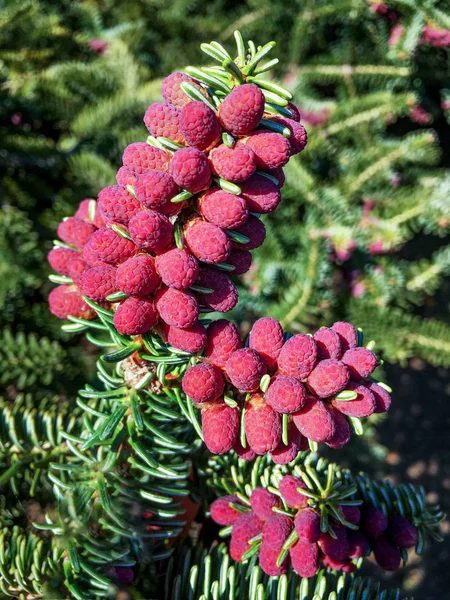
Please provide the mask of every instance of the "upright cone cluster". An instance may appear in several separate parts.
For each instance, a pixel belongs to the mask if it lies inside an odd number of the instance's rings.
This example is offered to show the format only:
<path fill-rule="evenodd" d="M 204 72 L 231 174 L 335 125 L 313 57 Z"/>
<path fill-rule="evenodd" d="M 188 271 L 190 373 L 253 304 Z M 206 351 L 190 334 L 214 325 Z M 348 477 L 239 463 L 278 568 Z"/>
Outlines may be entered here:
<path fill-rule="evenodd" d="M 333 448 L 341 448 L 350 440 L 353 420 L 388 411 L 391 402 L 390 395 L 384 387 L 370 378 L 378 363 L 377 357 L 370 349 L 359 345 L 361 335 L 351 323 L 337 322 L 331 328 L 323 327 L 312 336 L 300 334 L 289 337 L 285 335 L 279 322 L 269 317 L 263 317 L 255 322 L 248 338 L 248 346 L 244 348 L 236 326 L 225 320 L 216 321 L 208 327 L 205 354 L 199 363 L 189 368 L 182 380 L 183 390 L 202 411 L 202 424 L 204 440 L 211 453 L 222 454 L 234 448 L 241 457 L 250 460 L 259 455 L 270 453 L 274 463 L 286 464 L 292 461 L 299 452 L 308 448 L 308 442 L 322 442 Z"/>
<path fill-rule="evenodd" d="M 221 454 L 234 449 L 246 460 L 269 452 L 275 464 L 287 464 L 311 443 L 322 442 L 339 449 L 350 440 L 353 420 L 387 410 L 391 401 L 387 390 L 369 378 L 378 363 L 372 350 L 360 346 L 356 329 L 350 323 L 335 323 L 332 328 L 321 328 L 312 336 L 300 334 L 289 338 L 276 320 L 266 317 L 255 322 L 245 348 L 235 325 L 222 319 L 205 326 L 199 319 L 202 312 L 227 312 L 237 304 L 238 292 L 229 275 L 245 274 L 251 263 L 250 251 L 264 243 L 265 229 L 259 215 L 275 210 L 280 201 L 280 189 L 284 181 L 282 167 L 306 145 L 306 134 L 289 91 L 259 76 L 277 61 L 259 64 L 275 44 L 271 43 L 257 49 L 250 42 L 247 52 L 240 34 L 236 32 L 238 55 L 234 61 L 218 43 L 203 44 L 201 48 L 221 65 L 202 69 L 187 67 L 187 73 L 174 73 L 163 81 L 161 90 L 164 101 L 151 104 L 143 118 L 150 135 L 147 141 L 130 144 L 123 153 L 123 165 L 117 173 L 117 185 L 104 188 L 96 200 L 83 200 L 74 216 L 59 224 L 57 245 L 49 254 L 49 262 L 59 275 L 52 279 L 62 284 L 50 293 L 50 310 L 60 318 L 93 319 L 96 304 L 113 309 L 116 332 L 134 337 L 153 331 L 172 347 L 198 356 L 199 361 L 182 376 L 183 391 L 201 409 L 203 437 L 211 452 Z"/>
<path fill-rule="evenodd" d="M 206 343 L 205 329 L 198 319 L 201 312 L 228 312 L 237 304 L 238 294 L 230 275 L 238 276 L 249 270 L 252 260 L 250 252 L 264 242 L 266 231 L 259 216 L 275 210 L 281 200 L 280 189 L 284 182 L 282 167 L 306 146 L 306 133 L 289 91 L 257 76 L 273 64 L 260 65 L 260 60 L 272 49 L 273 42 L 257 49 L 251 44 L 246 54 L 241 36 L 236 34 L 239 56 L 233 61 L 225 50 L 209 44 L 202 45 L 203 50 L 221 63 L 220 67 L 200 69 L 187 68 L 189 74 L 175 73 L 164 79 L 161 90 L 164 101 L 152 104 L 145 113 L 144 122 L 150 134 L 146 142 L 131 143 L 123 153 L 123 165 L 117 173 L 117 185 L 106 187 L 100 192 L 97 202 L 84 200 L 75 216 L 61 222 L 58 233 L 62 241 L 49 255 L 49 263 L 62 277 L 62 285 L 50 294 L 50 310 L 58 317 L 94 318 L 95 314 L 81 296 L 103 305 L 110 303 L 115 312 L 114 325 L 120 334 L 141 335 L 158 326 L 158 331 L 174 348 L 197 353 Z"/>
<path fill-rule="evenodd" d="M 302 577 L 309 578 L 314 576 L 322 565 L 336 571 L 351 572 L 356 568 L 360 560 L 372 551 L 377 564 L 386 571 L 394 571 L 400 567 L 402 553 L 405 549 L 416 546 L 418 539 L 418 531 L 411 521 L 401 514 L 396 514 L 389 517 L 379 508 L 371 506 L 360 500 L 349 499 L 349 494 L 337 487 L 335 493 L 330 488 L 330 501 L 324 509 L 330 515 L 325 522 L 318 507 L 317 498 L 300 477 L 288 474 L 279 479 L 277 488 L 255 487 L 248 499 L 234 495 L 223 496 L 214 501 L 211 507 L 211 517 L 217 524 L 231 528 L 230 555 L 234 560 L 242 562 L 257 553 L 261 569 L 270 576 L 279 576 L 287 572 L 289 564 Z"/>

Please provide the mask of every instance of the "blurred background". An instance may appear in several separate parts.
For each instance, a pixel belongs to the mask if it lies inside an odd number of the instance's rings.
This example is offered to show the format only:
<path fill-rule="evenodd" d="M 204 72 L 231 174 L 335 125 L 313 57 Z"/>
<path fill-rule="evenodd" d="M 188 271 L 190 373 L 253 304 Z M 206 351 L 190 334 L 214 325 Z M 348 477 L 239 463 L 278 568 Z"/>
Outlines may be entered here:
<path fill-rule="evenodd" d="M 159 99 L 161 78 L 188 65 L 204 64 L 198 44 L 214 39 L 232 49 L 235 28 L 260 45 L 275 39 L 280 63 L 273 76 L 293 92 L 310 139 L 306 150 L 289 162 L 283 202 L 277 211 L 264 219 L 269 232 L 264 246 L 254 253 L 254 264 L 240 286 L 240 303 L 232 315 L 245 330 L 258 315 L 278 317 L 286 329 L 296 333 L 346 318 L 362 327 L 367 341 L 373 339 L 385 362 L 386 378 L 394 390 L 394 403 L 386 421 L 376 417 L 361 440 L 339 456 L 350 466 L 384 478 L 421 484 L 448 512 L 450 508 L 449 379 L 450 350 L 449 295 L 450 250 L 447 244 L 450 225 L 450 4 L 444 0 L 397 0 L 384 3 L 366 0 L 170 0 L 2 0 L 0 6 L 0 463 L 2 428 L 8 427 L 2 408 L 14 401 L 15 406 L 53 411 L 93 376 L 93 349 L 83 338 L 61 332 L 60 322 L 49 314 L 46 299 L 52 286 L 46 259 L 59 220 L 74 213 L 81 199 L 95 197 L 102 187 L 113 184 L 125 145 L 147 139 L 142 117 L 149 104 Z M 408 568 L 387 578 L 417 598 L 450 598 L 449 537 L 422 560 L 408 562 Z"/>

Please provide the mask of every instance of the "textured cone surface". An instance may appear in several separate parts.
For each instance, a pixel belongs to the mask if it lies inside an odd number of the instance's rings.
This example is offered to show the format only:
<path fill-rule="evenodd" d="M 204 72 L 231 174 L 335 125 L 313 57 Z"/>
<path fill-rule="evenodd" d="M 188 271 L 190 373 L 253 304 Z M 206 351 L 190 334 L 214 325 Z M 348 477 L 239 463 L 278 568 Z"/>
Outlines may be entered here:
<path fill-rule="evenodd" d="M 307 578 L 313 577 L 319 569 L 319 550 L 317 544 L 311 544 L 298 540 L 295 545 L 292 546 L 289 552 L 292 565 L 295 572 L 302 577 Z"/>
<path fill-rule="evenodd" d="M 223 454 L 229 452 L 234 446 L 239 428 L 239 414 L 237 409 L 229 406 L 224 403 L 215 403 L 202 410 L 202 430 L 205 443 L 210 452 L 214 454 Z"/>
<path fill-rule="evenodd" d="M 299 412 L 293 415 L 293 421 L 303 436 L 317 443 L 326 442 L 334 437 L 335 431 L 335 422 L 330 409 L 322 400 L 309 397 L 306 402 L 305 407 Z"/>
<path fill-rule="evenodd" d="M 264 454 L 276 449 L 281 439 L 281 420 L 279 415 L 267 404 L 262 396 L 258 394 L 254 394 L 249 400 L 245 409 L 244 423 L 247 442 L 256 454 Z"/>
<path fill-rule="evenodd" d="M 284 342 L 284 334 L 280 323 L 275 319 L 268 317 L 264 317 L 255 321 L 249 335 L 249 347 L 257 351 L 265 360 L 269 371 L 275 370 L 277 365 L 277 360 Z"/>
<path fill-rule="evenodd" d="M 242 513 L 230 506 L 230 502 L 240 504 L 239 498 L 234 495 L 228 495 L 217 499 L 212 503 L 210 511 L 212 519 L 217 523 L 224 526 L 233 525 L 241 515 Z"/>
<path fill-rule="evenodd" d="M 283 499 L 290 508 L 305 508 L 308 503 L 308 497 L 298 491 L 298 488 L 307 489 L 306 485 L 297 477 L 290 475 L 285 475 L 281 480 L 279 484 L 279 490 Z"/>
<path fill-rule="evenodd" d="M 272 508 L 275 507 L 281 507 L 281 503 L 278 497 L 262 487 L 257 487 L 252 492 L 250 499 L 251 508 L 260 519 L 265 520 L 274 514 Z"/>

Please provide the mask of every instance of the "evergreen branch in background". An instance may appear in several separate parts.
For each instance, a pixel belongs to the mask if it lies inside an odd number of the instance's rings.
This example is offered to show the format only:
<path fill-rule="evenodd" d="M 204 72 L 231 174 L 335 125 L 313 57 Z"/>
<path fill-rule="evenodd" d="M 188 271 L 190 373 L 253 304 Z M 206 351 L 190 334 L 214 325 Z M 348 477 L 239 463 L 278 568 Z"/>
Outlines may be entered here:
<path fill-rule="evenodd" d="M 25 294 L 29 294 L 40 285 L 39 269 L 43 258 L 43 252 L 39 247 L 38 235 L 33 229 L 33 224 L 22 210 L 14 207 L 5 207 L 0 214 L 0 247 L 1 251 L 0 266 L 1 279 L 0 290 L 0 306 L 2 306 L 1 322 L 6 323 L 14 318 L 14 309 L 21 301 Z"/>
<path fill-rule="evenodd" d="M 87 150 L 83 150 L 69 158 L 69 165 L 73 173 L 74 177 L 78 177 L 82 176 L 87 189 L 94 195 L 99 186 L 105 186 L 113 184 L 115 180 L 115 170 L 111 165 L 109 161 L 103 158 L 96 153 Z"/>
<path fill-rule="evenodd" d="M 450 361 L 449 326 L 440 321 L 433 319 L 424 319 L 407 313 L 399 309 L 389 308 L 364 307 L 355 301 L 349 305 L 348 316 L 352 318 L 358 318 L 361 325 L 369 335 L 376 330 L 380 336 L 380 345 L 387 360 L 404 364 L 411 357 L 420 356 L 432 364 L 449 367 Z"/>
<path fill-rule="evenodd" d="M 54 379 L 63 371 L 66 361 L 66 356 L 65 352 L 59 343 L 45 338 L 39 338 L 32 333 L 27 336 L 19 332 L 15 337 L 7 328 L 1 331 L 0 346 L 0 384 L 12 384 L 20 391 L 41 386 L 50 386 Z"/>
<path fill-rule="evenodd" d="M 422 260 L 408 266 L 406 273 L 406 282 L 405 287 L 407 292 L 411 294 L 410 300 L 418 305 L 424 296 L 432 296 L 442 283 L 445 276 L 449 274 L 450 270 L 450 248 L 444 247 L 434 253 L 430 260 Z"/>
<path fill-rule="evenodd" d="M 367 78 L 373 81 L 378 79 L 395 77 L 400 78 L 408 78 L 411 74 L 409 67 L 399 67 L 387 65 L 358 65 L 345 64 L 341 65 L 319 65 L 300 67 L 296 68 L 296 75 L 305 80 L 309 79 L 313 82 L 333 82 L 348 78 L 362 79 Z"/>
<path fill-rule="evenodd" d="M 414 133 L 404 138 L 400 142 L 392 140 L 385 140 L 379 146 L 364 154 L 364 157 L 359 166 L 360 167 L 368 163 L 372 163 L 361 171 L 356 178 L 350 181 L 350 174 L 343 180 L 344 188 L 351 194 L 359 193 L 363 187 L 367 182 L 374 184 L 377 175 L 394 166 L 402 166 L 409 163 L 416 163 L 434 165 L 438 157 L 436 148 L 430 145 L 436 141 L 434 135 L 430 132 L 424 132 L 422 133 Z"/>

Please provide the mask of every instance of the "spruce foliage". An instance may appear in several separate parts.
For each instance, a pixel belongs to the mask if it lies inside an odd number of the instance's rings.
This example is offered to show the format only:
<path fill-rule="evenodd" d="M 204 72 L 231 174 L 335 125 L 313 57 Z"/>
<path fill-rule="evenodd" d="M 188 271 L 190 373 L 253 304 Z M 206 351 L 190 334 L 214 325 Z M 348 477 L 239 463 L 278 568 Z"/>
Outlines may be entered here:
<path fill-rule="evenodd" d="M 198 42 L 214 38 L 227 46 L 237 26 L 247 38 L 279 41 L 277 51 L 283 65 L 275 76 L 294 93 L 310 137 L 306 151 L 290 161 L 280 209 L 265 219 L 268 235 L 240 289 L 240 302 L 233 314 L 244 328 L 260 315 L 272 315 L 294 334 L 343 318 L 360 325 L 387 361 L 403 363 L 417 355 L 434 365 L 450 365 L 449 327 L 439 305 L 424 314 L 423 307 L 441 292 L 450 268 L 450 255 L 447 246 L 450 182 L 445 154 L 449 123 L 448 50 L 421 42 L 425 25 L 450 30 L 449 7 L 437 2 L 390 1 L 385 4 L 396 20 L 389 20 L 369 2 L 318 0 L 312 2 L 268 0 L 150 3 L 89 2 L 14 0 L 0 7 L 0 85 L 5 98 L 0 107 L 1 163 L 0 282 L 0 598 L 96 599 L 120 597 L 119 568 L 133 568 L 135 579 L 124 597 L 205 600 L 223 598 L 336 600 L 405 598 L 401 592 L 355 575 L 320 571 L 314 579 L 302 580 L 292 571 L 278 579 L 265 576 L 253 559 L 243 564 L 233 562 L 215 530 L 203 544 L 196 539 L 192 514 L 207 532 L 209 503 L 225 492 L 247 494 L 260 481 L 274 484 L 281 472 L 306 466 L 319 476 L 330 465 L 315 453 L 305 453 L 295 465 L 278 468 L 263 459 L 250 466 L 234 456 L 211 458 L 202 444 L 200 423 L 191 402 L 180 390 L 179 382 L 191 358 L 149 336 L 139 343 L 113 332 L 111 312 L 95 305 L 99 317 L 90 323 L 75 319 L 61 329 L 46 308 L 49 269 L 44 259 L 59 221 L 74 211 L 81 198 L 96 196 L 101 187 L 113 184 L 124 146 L 147 136 L 141 117 L 150 102 L 158 100 L 161 78 L 172 70 L 199 63 Z M 336 467 L 375 506 L 396 512 L 413 511 L 421 530 L 421 541 L 439 537 L 440 508 L 427 505 L 423 490 L 405 483 L 392 487 Z M 137 372 L 129 360 L 138 350 L 147 368 Z M 392 28 L 403 27 L 397 43 L 392 42 Z"/>

